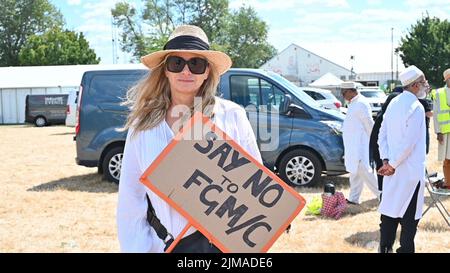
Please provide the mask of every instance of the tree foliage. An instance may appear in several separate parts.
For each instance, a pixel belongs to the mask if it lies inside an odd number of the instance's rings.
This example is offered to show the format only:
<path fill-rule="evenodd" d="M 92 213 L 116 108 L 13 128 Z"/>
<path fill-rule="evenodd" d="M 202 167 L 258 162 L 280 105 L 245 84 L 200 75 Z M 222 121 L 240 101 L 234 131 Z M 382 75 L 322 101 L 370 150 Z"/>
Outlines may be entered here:
<path fill-rule="evenodd" d="M 63 25 L 63 18 L 60 12 L 47 0 L 0 0 L 0 66 L 14 66 L 19 65 L 19 52 L 30 36 L 36 34 L 41 34 L 54 27 Z"/>
<path fill-rule="evenodd" d="M 438 18 L 430 18 L 429 15 L 426 15 L 414 25 L 406 36 L 401 39 L 400 51 L 400 55 L 403 61 L 406 66 L 415 65 L 421 69 L 425 74 L 430 84 L 434 87 L 438 87 L 443 86 L 443 72 L 448 68 L 450 68 L 450 22 L 446 20 L 442 21 Z"/>
<path fill-rule="evenodd" d="M 145 0 L 144 9 L 140 12 L 127 2 L 118 2 L 112 12 L 115 23 L 121 31 L 121 46 L 123 50 L 132 54 L 136 60 L 140 57 L 163 48 L 174 28 L 183 24 L 189 24 L 196 25 L 202 28 L 208 36 L 212 49 L 224 51 L 229 54 L 233 61 L 235 67 L 248 67 L 255 68 L 261 65 L 276 54 L 276 49 L 267 42 L 267 36 L 268 28 L 266 23 L 260 19 L 252 8 L 243 7 L 237 11 L 229 12 L 229 0 Z"/>
<path fill-rule="evenodd" d="M 94 50 L 89 47 L 89 44 L 82 33 L 77 33 L 73 31 L 63 30 L 58 27 L 56 27 L 41 35 L 33 35 L 29 37 L 26 43 L 21 50 L 19 55 L 20 65 L 66 65 L 89 64 L 97 64 L 101 61 L 96 56 Z"/>
<path fill-rule="evenodd" d="M 225 45 L 227 46 L 226 50 L 232 59 L 233 61 L 233 67 L 237 67 L 258 68 L 275 56 L 277 52 L 275 48 L 267 42 L 268 28 L 267 24 L 258 17 L 255 10 L 250 7 L 241 7 L 240 9 L 232 14 L 227 33 L 226 41 Z"/>

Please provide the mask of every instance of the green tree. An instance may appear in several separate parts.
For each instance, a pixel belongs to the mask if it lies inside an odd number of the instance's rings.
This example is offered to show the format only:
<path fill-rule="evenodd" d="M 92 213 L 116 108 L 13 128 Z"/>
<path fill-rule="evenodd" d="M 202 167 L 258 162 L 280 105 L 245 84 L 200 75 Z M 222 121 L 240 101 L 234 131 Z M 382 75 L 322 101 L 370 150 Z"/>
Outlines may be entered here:
<path fill-rule="evenodd" d="M 204 30 L 210 40 L 211 48 L 228 53 L 233 60 L 235 67 L 248 67 L 255 68 L 260 66 L 276 54 L 275 48 L 267 43 L 268 25 L 258 17 L 254 9 L 244 7 L 235 12 L 229 12 L 229 0 L 146 0 L 141 14 L 132 6 L 125 2 L 118 3 L 112 11 L 115 23 L 121 30 L 121 44 L 122 50 L 132 53 L 135 59 L 147 54 L 161 49 L 167 41 L 168 37 L 175 27 L 185 23 L 199 26 Z"/>
<path fill-rule="evenodd" d="M 443 86 L 443 72 L 450 67 L 450 22 L 446 20 L 442 21 L 438 18 L 430 18 L 428 14 L 412 26 L 407 36 L 401 38 L 401 43 L 400 47 L 401 57 L 405 65 L 415 65 L 423 70 L 430 84 L 434 87 L 438 87 Z"/>
<path fill-rule="evenodd" d="M 177 25 L 188 24 L 193 12 L 193 1 L 181 0 L 146 0 L 144 4 L 144 9 L 140 14 L 133 6 L 126 2 L 117 3 L 111 12 L 114 19 L 114 24 L 121 29 L 121 43 L 122 50 L 132 53 L 133 57 L 138 60 L 142 56 L 161 49 L 167 41 L 170 34 Z"/>
<path fill-rule="evenodd" d="M 111 12 L 114 19 L 114 24 L 122 29 L 121 36 L 120 44 L 123 51 L 132 53 L 134 58 L 138 59 L 141 56 L 145 55 L 147 50 L 146 48 L 148 42 L 145 38 L 141 27 L 142 23 L 141 17 L 137 13 L 136 9 L 128 3 L 124 2 L 116 3 L 115 8 Z"/>
<path fill-rule="evenodd" d="M 19 65 L 19 53 L 22 47 L 30 36 L 34 34 L 41 34 L 53 27 L 63 25 L 63 18 L 60 12 L 47 0 L 0 0 L 0 66 L 15 66 Z"/>
<path fill-rule="evenodd" d="M 229 5 L 228 0 L 199 0 L 195 1 L 193 7 L 192 5 L 193 14 L 192 18 L 189 22 L 190 24 L 198 26 L 204 30 L 210 41 L 210 44 L 214 47 L 220 46 L 227 34 L 227 25 L 230 19 Z"/>
<path fill-rule="evenodd" d="M 84 37 L 83 33 L 77 33 L 73 31 L 65 30 L 56 27 L 41 35 L 33 35 L 29 37 L 26 43 L 22 48 L 19 54 L 20 65 L 66 65 L 89 64 L 98 64 L 101 58 L 97 58 L 94 50 L 89 47 L 89 43 Z"/>
<path fill-rule="evenodd" d="M 258 68 L 278 53 L 275 48 L 267 42 L 268 28 L 267 24 L 257 16 L 256 11 L 251 7 L 244 7 L 233 13 L 230 19 L 225 43 L 226 47 L 226 51 L 233 60 L 233 67 Z"/>

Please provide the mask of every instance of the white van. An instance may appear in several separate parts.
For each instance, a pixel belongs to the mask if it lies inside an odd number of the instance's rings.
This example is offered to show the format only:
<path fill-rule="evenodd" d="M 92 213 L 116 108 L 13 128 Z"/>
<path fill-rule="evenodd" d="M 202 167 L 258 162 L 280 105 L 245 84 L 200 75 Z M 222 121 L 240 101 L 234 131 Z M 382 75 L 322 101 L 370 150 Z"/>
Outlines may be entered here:
<path fill-rule="evenodd" d="M 328 109 L 340 111 L 342 106 L 341 102 L 336 98 L 330 90 L 306 87 L 300 87 L 302 90 L 326 109 Z"/>
<path fill-rule="evenodd" d="M 78 90 L 72 90 L 70 91 L 69 92 L 69 96 L 68 96 L 66 112 L 66 117 L 65 124 L 66 126 L 75 127 L 76 123 L 76 112 L 77 106 Z"/>
<path fill-rule="evenodd" d="M 385 102 L 388 96 L 384 93 L 385 92 L 377 87 L 364 87 L 362 88 L 358 88 L 358 91 L 365 97 L 366 97 L 372 109 L 372 113 L 373 117 L 376 117 L 377 115 L 381 110 L 382 106 Z"/>

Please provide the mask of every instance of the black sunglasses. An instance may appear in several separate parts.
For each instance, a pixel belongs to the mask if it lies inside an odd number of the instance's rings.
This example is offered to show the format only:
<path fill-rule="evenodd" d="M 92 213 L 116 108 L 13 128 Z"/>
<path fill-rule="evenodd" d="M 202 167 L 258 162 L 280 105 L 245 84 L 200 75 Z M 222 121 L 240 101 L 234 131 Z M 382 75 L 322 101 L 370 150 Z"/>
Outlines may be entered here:
<path fill-rule="evenodd" d="M 208 62 L 207 60 L 199 57 L 195 57 L 188 60 L 186 60 L 180 57 L 176 56 L 169 56 L 166 61 L 166 68 L 169 72 L 178 73 L 182 72 L 187 63 L 188 67 L 192 74 L 201 74 L 205 73 Z"/>

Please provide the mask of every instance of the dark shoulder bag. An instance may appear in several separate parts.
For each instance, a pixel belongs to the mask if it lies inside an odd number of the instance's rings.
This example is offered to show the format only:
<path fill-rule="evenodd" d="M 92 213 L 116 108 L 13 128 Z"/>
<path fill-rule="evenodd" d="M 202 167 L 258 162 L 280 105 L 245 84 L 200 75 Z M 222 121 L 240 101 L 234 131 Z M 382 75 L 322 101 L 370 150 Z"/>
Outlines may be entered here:
<path fill-rule="evenodd" d="M 197 231 L 192 234 L 181 239 L 172 251 L 172 253 L 221 253 L 221 251 L 206 238 L 203 234 Z M 165 244 L 164 252 L 166 251 L 174 241 L 174 237 L 167 230 L 156 215 L 155 211 L 147 194 L 146 195 L 148 205 L 147 214 L 147 221 L 152 228 L 154 229 L 158 236 Z"/>

